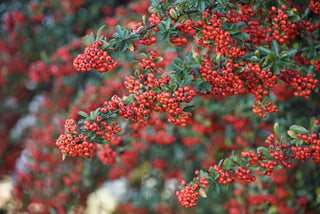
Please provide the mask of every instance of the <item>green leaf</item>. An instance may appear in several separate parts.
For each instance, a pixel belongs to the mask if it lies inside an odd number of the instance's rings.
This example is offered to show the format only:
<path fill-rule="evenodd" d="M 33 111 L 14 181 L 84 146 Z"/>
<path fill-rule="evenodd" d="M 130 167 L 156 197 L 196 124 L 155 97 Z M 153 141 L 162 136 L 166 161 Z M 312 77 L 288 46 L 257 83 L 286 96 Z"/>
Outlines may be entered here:
<path fill-rule="evenodd" d="M 164 60 L 163 59 L 162 57 L 157 57 L 154 61 L 155 65 L 156 64 L 160 62 Z"/>
<path fill-rule="evenodd" d="M 214 166 L 210 166 L 209 170 L 207 171 L 209 172 L 211 177 L 213 178 L 215 171 L 213 167 Z"/>
<path fill-rule="evenodd" d="M 266 54 L 270 54 L 272 51 L 270 49 L 260 46 L 256 48 L 258 49 L 258 50 Z"/>
<path fill-rule="evenodd" d="M 262 166 L 260 169 L 261 173 L 266 173 L 267 169 L 266 168 L 262 168 Z"/>
<path fill-rule="evenodd" d="M 293 125 L 288 129 L 296 133 L 305 134 L 309 134 L 309 131 L 305 128 L 299 125 Z"/>
<path fill-rule="evenodd" d="M 298 139 L 296 133 L 294 131 L 290 130 L 288 130 L 287 133 L 290 137 L 294 139 Z"/>
<path fill-rule="evenodd" d="M 259 61 L 260 60 L 256 57 L 258 56 L 253 56 L 249 58 L 250 61 L 255 62 Z"/>
<path fill-rule="evenodd" d="M 258 146 L 257 151 L 262 153 L 266 158 L 270 158 L 271 157 L 270 154 L 269 149 L 264 147 L 259 147 Z"/>
<path fill-rule="evenodd" d="M 189 105 L 191 106 L 187 106 L 183 108 L 183 111 L 186 112 L 191 112 L 195 109 L 195 105 Z"/>
<path fill-rule="evenodd" d="M 95 41 L 99 41 L 100 40 L 100 36 L 104 27 L 106 26 L 104 25 L 103 25 L 98 29 Z"/>
<path fill-rule="evenodd" d="M 187 66 L 190 62 L 192 56 L 192 52 L 189 51 L 186 55 L 185 59 L 186 61 Z"/>
<path fill-rule="evenodd" d="M 241 160 L 239 156 L 237 156 L 239 155 L 235 156 L 233 160 L 237 163 L 240 164 L 241 164 Z"/>
<path fill-rule="evenodd" d="M 240 40 L 244 40 L 245 41 L 250 39 L 250 38 L 249 34 L 241 32 L 242 33 L 238 36 L 242 39 Z"/>
<path fill-rule="evenodd" d="M 172 74 L 171 76 L 170 74 L 171 79 L 177 84 L 179 85 L 181 81 L 179 78 L 180 77 L 176 77 L 178 76 Z"/>
<path fill-rule="evenodd" d="M 279 75 L 280 73 L 280 68 L 278 64 L 274 64 L 273 67 L 273 71 L 274 69 L 275 74 Z"/>
<path fill-rule="evenodd" d="M 83 42 L 85 46 L 90 46 L 94 41 L 94 36 L 92 35 L 87 35 L 83 37 Z"/>
<path fill-rule="evenodd" d="M 315 117 L 312 117 L 310 121 L 309 127 L 311 128 L 309 129 L 313 131 L 316 125 L 315 123 L 316 119 Z"/>
<path fill-rule="evenodd" d="M 193 79 L 190 84 L 194 86 L 198 86 L 202 83 L 205 82 L 200 78 L 196 78 L 198 79 Z"/>
<path fill-rule="evenodd" d="M 203 35 L 202 31 L 198 31 L 196 34 L 196 38 L 195 36 L 196 40 L 197 40 L 201 39 Z"/>
<path fill-rule="evenodd" d="M 200 170 L 200 174 L 199 175 L 200 177 L 205 176 L 207 178 L 209 178 L 209 176 L 207 172 L 203 170 Z"/>
<path fill-rule="evenodd" d="M 296 49 L 293 49 L 286 51 L 286 53 L 288 56 L 289 57 L 290 57 L 294 56 L 297 52 L 297 50 Z"/>
<path fill-rule="evenodd" d="M 82 111 L 79 111 L 78 113 L 79 115 L 85 117 L 83 118 L 88 118 L 89 116 L 86 112 Z"/>
<path fill-rule="evenodd" d="M 216 181 L 214 183 L 214 190 L 218 195 L 221 191 L 221 187 L 220 184 Z"/>
<path fill-rule="evenodd" d="M 181 63 L 179 64 L 184 64 L 184 61 L 179 57 L 175 57 L 174 60 L 174 62 Z"/>
<path fill-rule="evenodd" d="M 234 28 L 232 29 L 225 29 L 225 31 L 227 31 L 231 34 L 229 35 L 235 34 L 239 32 L 239 29 Z"/>
<path fill-rule="evenodd" d="M 272 50 L 274 50 L 277 55 L 279 52 L 279 46 L 277 41 L 276 40 L 272 40 L 271 44 Z"/>
<path fill-rule="evenodd" d="M 124 33 L 121 26 L 119 25 L 117 25 L 116 28 L 116 32 L 119 34 L 120 38 L 124 37 Z"/>
<path fill-rule="evenodd" d="M 241 27 L 245 26 L 245 22 L 240 22 L 236 24 L 235 27 L 239 29 L 239 28 L 243 28 Z"/>
<path fill-rule="evenodd" d="M 299 49 L 300 46 L 298 42 L 296 42 L 292 45 L 294 49 Z"/>
<path fill-rule="evenodd" d="M 138 56 L 138 58 L 141 58 L 148 59 L 148 56 L 144 53 L 140 53 Z"/>
<path fill-rule="evenodd" d="M 146 25 L 146 15 L 143 15 L 142 17 L 142 21 L 143 25 Z"/>
<path fill-rule="evenodd" d="M 101 47 L 101 49 L 105 49 L 105 48 L 109 47 L 109 43 L 105 40 L 101 40 L 103 43 Z"/>
<path fill-rule="evenodd" d="M 293 16 L 289 16 L 287 20 L 293 22 L 297 22 L 301 20 L 300 16 L 296 15 L 291 15 Z"/>
<path fill-rule="evenodd" d="M 176 90 L 178 87 L 179 86 L 175 83 L 172 83 L 171 88 L 172 93 L 173 92 L 176 91 Z"/>
<path fill-rule="evenodd" d="M 139 41 L 140 37 L 140 34 L 133 33 L 129 36 L 128 41 L 131 42 Z"/>
<path fill-rule="evenodd" d="M 226 159 L 225 159 L 224 163 L 223 161 L 224 170 L 227 171 L 229 170 L 232 164 L 232 161 L 228 158 Z"/>
<path fill-rule="evenodd" d="M 275 123 L 274 126 L 274 131 L 275 135 L 279 138 L 279 123 Z"/>
<path fill-rule="evenodd" d="M 203 92 L 205 93 L 212 90 L 212 86 L 208 83 L 206 82 L 202 82 L 204 83 L 200 83 L 202 84 L 200 85 Z"/>
<path fill-rule="evenodd" d="M 182 87 L 183 86 L 184 87 L 188 85 L 190 85 L 191 81 L 193 80 L 193 76 L 191 75 L 189 75 L 184 79 Z"/>
<path fill-rule="evenodd" d="M 191 69 L 197 69 L 201 67 L 201 64 L 197 63 L 193 63 L 195 64 L 192 64 L 188 67 Z"/>
<path fill-rule="evenodd" d="M 253 171 L 258 171 L 260 168 L 260 166 L 255 166 L 251 165 L 248 167 L 251 171 L 255 172 Z"/>
<path fill-rule="evenodd" d="M 62 154 L 62 160 L 64 161 L 67 155 L 68 154 Z"/>
<path fill-rule="evenodd" d="M 160 88 L 165 91 L 168 92 L 170 92 L 170 88 L 166 85 L 162 85 Z"/>
<path fill-rule="evenodd" d="M 205 2 L 203 1 L 201 1 L 199 7 L 199 8 L 201 12 L 205 11 L 206 7 Z"/>

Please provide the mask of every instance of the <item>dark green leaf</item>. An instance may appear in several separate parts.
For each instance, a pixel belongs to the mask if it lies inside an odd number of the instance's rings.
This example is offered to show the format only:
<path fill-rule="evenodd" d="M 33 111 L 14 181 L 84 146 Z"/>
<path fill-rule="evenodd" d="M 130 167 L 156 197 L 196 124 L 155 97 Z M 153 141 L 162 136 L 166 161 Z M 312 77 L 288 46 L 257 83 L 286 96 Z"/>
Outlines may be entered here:
<path fill-rule="evenodd" d="M 280 74 L 280 68 L 278 64 L 274 64 L 273 67 L 274 73 L 278 75 Z"/>
<path fill-rule="evenodd" d="M 195 109 L 195 105 L 189 105 L 191 106 L 187 106 L 183 108 L 183 111 L 186 112 L 191 112 Z"/>
<path fill-rule="evenodd" d="M 188 75 L 184 80 L 183 83 L 183 87 L 184 87 L 188 85 L 190 85 L 191 81 L 193 80 L 193 76 L 192 75 Z"/>
<path fill-rule="evenodd" d="M 291 15 L 293 16 L 289 16 L 287 20 L 292 22 L 296 22 L 300 21 L 301 18 L 297 15 Z"/>
<path fill-rule="evenodd" d="M 188 67 L 191 69 L 197 69 L 201 67 L 201 64 L 197 63 L 193 63 L 195 64 L 192 64 Z"/>
<path fill-rule="evenodd" d="M 277 41 L 276 40 L 272 40 L 271 45 L 273 52 L 274 50 L 277 55 L 279 52 L 279 46 Z"/>
<path fill-rule="evenodd" d="M 239 29 L 234 28 L 232 29 L 225 29 L 225 31 L 227 31 L 231 34 L 229 35 L 235 34 L 239 32 Z"/>
<path fill-rule="evenodd" d="M 271 50 L 267 48 L 260 46 L 258 47 L 257 48 L 257 49 L 265 54 L 270 54 L 271 52 Z"/>
<path fill-rule="evenodd" d="M 202 90 L 203 89 L 207 89 L 205 90 L 210 91 L 212 90 L 212 86 L 208 83 L 207 82 L 203 82 L 201 85 Z"/>
<path fill-rule="evenodd" d="M 171 79 L 177 84 L 179 85 L 181 81 L 176 75 L 170 75 Z"/>
<path fill-rule="evenodd" d="M 124 33 L 121 26 L 119 25 L 116 26 L 116 31 L 122 39 L 123 36 L 124 38 Z"/>

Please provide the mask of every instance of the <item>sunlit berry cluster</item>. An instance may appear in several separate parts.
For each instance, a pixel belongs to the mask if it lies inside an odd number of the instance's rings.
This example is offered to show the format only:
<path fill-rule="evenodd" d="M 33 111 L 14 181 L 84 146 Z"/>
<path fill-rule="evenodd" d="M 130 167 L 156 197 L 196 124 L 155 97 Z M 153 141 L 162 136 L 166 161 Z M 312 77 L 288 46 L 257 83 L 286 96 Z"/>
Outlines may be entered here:
<path fill-rule="evenodd" d="M 95 147 L 94 143 L 90 142 L 88 137 L 83 135 L 84 134 L 78 134 L 78 132 L 76 129 L 76 125 L 74 120 L 72 119 L 68 119 L 65 123 L 65 134 L 60 135 L 56 142 L 57 147 L 61 150 L 62 154 L 63 154 L 74 157 L 90 157 L 92 156 L 95 149 Z"/>
<path fill-rule="evenodd" d="M 83 54 L 79 54 L 75 59 L 73 63 L 74 66 L 77 71 L 88 72 L 95 68 L 99 73 L 107 72 L 113 72 L 115 67 L 116 69 L 119 65 L 119 63 L 114 61 L 109 55 L 107 51 L 103 51 L 99 46 L 103 45 L 102 41 L 96 41 L 98 42 L 93 42 L 93 44 L 89 46 L 87 46 Z"/>

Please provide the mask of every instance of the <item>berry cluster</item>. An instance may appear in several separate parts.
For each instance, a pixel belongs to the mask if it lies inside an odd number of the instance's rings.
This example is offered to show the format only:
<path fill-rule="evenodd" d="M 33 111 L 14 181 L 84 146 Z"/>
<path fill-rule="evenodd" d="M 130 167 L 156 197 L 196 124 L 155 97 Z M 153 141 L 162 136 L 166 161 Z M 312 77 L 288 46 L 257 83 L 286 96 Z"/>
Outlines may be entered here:
<path fill-rule="evenodd" d="M 286 6 L 282 4 L 281 8 L 277 9 L 277 8 L 273 6 L 269 12 L 269 16 L 267 21 L 272 23 L 272 25 L 268 30 L 269 34 L 270 33 L 269 37 L 269 41 L 276 40 L 281 44 L 282 44 L 287 41 L 290 40 L 294 39 L 296 36 L 300 34 L 298 30 L 298 28 L 296 24 L 290 21 L 288 21 L 288 16 L 287 14 L 288 10 Z"/>
<path fill-rule="evenodd" d="M 219 166 L 215 164 L 213 167 L 214 170 L 219 173 L 219 176 L 217 178 L 218 183 L 221 184 L 225 185 L 229 183 L 233 183 L 235 181 L 235 177 L 229 172 L 224 170 L 225 169 L 219 168 Z"/>
<path fill-rule="evenodd" d="M 157 24 L 161 22 L 161 18 L 159 17 L 154 13 L 150 15 L 152 16 L 149 17 L 149 21 L 152 26 Z M 159 31 L 158 27 L 156 26 L 154 27 L 153 28 L 154 31 Z"/>
<path fill-rule="evenodd" d="M 139 41 L 139 43 L 147 46 L 151 45 L 156 42 L 157 42 L 157 38 L 153 36 L 152 36 L 149 38 L 145 35 L 141 37 Z"/>
<path fill-rule="evenodd" d="M 277 106 L 269 102 L 267 103 L 263 103 L 263 96 L 269 95 L 269 91 L 265 89 L 273 88 L 277 80 L 277 76 L 271 72 L 269 68 L 262 70 L 259 64 L 255 64 L 249 63 L 245 64 L 244 62 L 234 63 L 232 59 L 228 59 L 227 61 L 223 62 L 223 66 L 219 69 L 213 59 L 212 60 L 207 53 L 199 69 L 201 73 L 201 77 L 205 79 L 212 87 L 212 90 L 208 93 L 215 95 L 220 95 L 224 96 L 237 95 L 252 93 L 255 97 L 255 103 L 253 106 L 253 112 L 257 114 L 262 117 L 268 116 L 263 112 L 268 112 L 270 113 L 279 111 L 278 110 Z M 242 68 L 242 72 L 236 73 L 235 72 L 237 68 Z"/>
<path fill-rule="evenodd" d="M 183 38 L 171 36 L 170 38 L 170 42 L 177 47 L 179 46 L 184 47 L 187 45 L 188 41 L 188 39 L 184 37 Z"/>
<path fill-rule="evenodd" d="M 103 164 L 108 165 L 112 165 L 115 161 L 117 154 L 117 152 L 113 150 L 109 144 L 105 144 L 103 148 L 98 147 L 97 154 L 98 158 L 100 159 Z"/>
<path fill-rule="evenodd" d="M 109 72 L 113 72 L 115 67 L 116 69 L 119 65 L 119 63 L 114 61 L 109 55 L 107 51 L 104 51 L 98 47 L 103 44 L 101 40 L 96 42 L 92 42 L 94 43 L 86 48 L 83 54 L 79 54 L 75 59 L 73 63 L 74 66 L 77 71 L 88 72 L 94 69 L 101 73 L 111 71 Z"/>
<path fill-rule="evenodd" d="M 311 0 L 309 4 L 310 9 L 316 14 L 320 14 L 320 2 L 316 0 Z"/>
<path fill-rule="evenodd" d="M 301 75 L 298 71 L 294 71 L 287 69 L 284 71 L 283 71 L 279 74 L 279 78 L 284 81 L 290 84 L 293 88 L 297 90 L 297 91 L 294 92 L 294 96 L 298 96 L 306 98 L 309 98 L 311 94 L 311 90 L 315 89 L 317 85 L 319 82 L 317 79 L 313 78 L 311 73 L 308 73 L 306 77 Z"/>
<path fill-rule="evenodd" d="M 157 100 L 161 106 L 155 106 L 155 110 L 160 112 L 164 111 L 168 113 L 168 122 L 173 123 L 171 124 L 177 125 L 186 126 L 186 121 L 193 115 L 190 113 L 184 113 L 181 108 L 180 105 L 181 102 L 185 102 L 187 103 L 191 101 L 196 94 L 194 90 L 191 87 L 187 86 L 183 88 L 179 87 L 173 94 L 173 95 L 169 93 L 164 91 L 157 94 Z"/>
<path fill-rule="evenodd" d="M 217 175 L 214 179 L 220 184 L 224 185 L 235 182 L 236 179 L 248 182 L 254 182 L 256 179 L 252 171 L 260 170 L 265 175 L 271 176 L 277 166 L 281 164 L 290 169 L 293 165 L 288 162 L 290 157 L 303 162 L 308 159 L 311 159 L 316 162 L 320 162 L 320 133 L 306 134 L 297 133 L 296 138 L 304 142 L 302 146 L 290 146 L 277 138 L 275 134 L 270 134 L 265 141 L 269 148 L 260 147 L 257 152 L 241 152 L 241 159 L 233 157 L 228 163 L 228 169 L 225 170 L 227 158 L 221 167 L 215 164 L 211 166 Z M 209 183 L 204 176 L 200 177 L 196 177 L 196 181 L 192 186 L 188 186 L 181 190 L 176 192 L 181 205 L 187 207 L 191 207 L 190 204 L 189 191 L 194 191 L 200 188 L 199 181 L 202 186 L 205 189 Z M 277 190 L 282 199 L 289 193 L 283 189 L 279 188 Z M 320 121 L 316 119 L 315 124 L 319 126 Z M 186 182 L 183 179 L 182 186 L 186 186 Z M 199 170 L 196 170 L 195 174 L 199 176 Z M 251 166 L 254 170 L 249 169 Z M 204 183 L 200 181 L 204 179 Z"/>
<path fill-rule="evenodd" d="M 255 12 L 251 7 L 250 9 L 248 4 L 241 5 L 243 4 L 238 4 L 238 10 L 239 11 L 229 10 L 227 15 L 226 17 L 227 21 L 231 23 L 248 22 L 251 18 L 252 17 L 259 11 L 256 10 Z"/>
<path fill-rule="evenodd" d="M 193 31 L 195 26 L 195 21 L 193 20 L 187 19 L 189 20 L 187 20 L 182 23 L 181 23 L 177 26 L 177 30 L 178 30 L 185 33 L 191 33 L 192 29 Z"/>
<path fill-rule="evenodd" d="M 306 146 L 300 146 L 296 147 L 294 146 L 291 147 L 291 151 L 294 153 L 290 156 L 292 157 L 299 160 L 299 161 L 304 162 L 305 160 L 310 158 L 314 161 L 319 163 L 320 161 L 320 133 L 318 134 L 314 133 L 309 135 L 297 133 L 297 138 L 305 142 Z M 319 120 L 318 120 L 315 122 L 319 124 Z"/>
<path fill-rule="evenodd" d="M 213 14 L 210 18 L 207 12 L 203 12 L 203 18 L 205 18 L 209 19 L 209 24 L 207 24 L 200 22 L 201 23 L 203 28 L 201 32 L 202 32 L 202 37 L 196 41 L 200 46 L 211 48 L 209 47 L 212 47 L 212 43 L 207 41 L 214 41 L 213 43 L 215 48 L 217 49 L 214 51 L 223 56 L 234 57 L 238 57 L 242 56 L 246 53 L 245 52 L 242 48 L 238 47 L 236 47 L 237 43 L 231 38 L 230 33 L 230 32 L 222 30 L 222 25 L 223 23 L 221 19 L 219 19 L 220 14 Z"/>
<path fill-rule="evenodd" d="M 239 168 L 235 170 L 235 174 L 237 178 L 237 179 L 242 180 L 244 180 L 249 183 L 252 182 L 254 182 L 256 179 L 257 178 L 250 173 L 252 173 L 250 169 L 246 169 L 241 166 Z"/>
<path fill-rule="evenodd" d="M 125 101 L 121 101 L 119 97 L 115 96 L 113 96 L 111 100 L 104 103 L 104 106 L 110 110 L 114 111 L 115 110 L 119 110 L 119 115 L 123 117 L 128 118 L 136 122 L 137 123 L 147 125 L 147 120 L 146 120 L 149 116 L 151 112 L 148 106 L 149 103 L 142 104 L 144 103 L 139 104 L 139 103 L 133 101 L 129 103 Z"/>
<path fill-rule="evenodd" d="M 248 34 L 250 37 L 250 42 L 252 47 L 254 46 L 258 46 L 262 43 L 260 42 L 266 42 L 267 40 L 267 31 L 264 27 L 262 23 L 261 25 L 260 22 L 255 20 L 252 20 L 248 22 L 248 26 L 244 28 L 243 32 Z"/>
<path fill-rule="evenodd" d="M 314 61 L 315 70 L 320 73 L 320 62 L 317 60 Z"/>
<path fill-rule="evenodd" d="M 85 120 L 84 123 L 84 129 L 90 131 L 94 132 L 97 136 L 102 136 L 105 140 L 110 141 L 112 136 L 122 131 L 122 129 L 115 120 L 112 123 L 108 124 L 108 118 L 100 117 L 102 116 L 97 116 L 96 119 L 96 121 L 92 122 L 88 121 L 90 120 Z M 107 108 L 102 108 L 101 111 L 101 113 L 107 113 Z"/>
<path fill-rule="evenodd" d="M 185 207 L 188 208 L 197 206 L 199 193 L 196 191 L 199 187 L 199 183 L 195 183 L 191 186 L 186 186 L 184 189 L 176 191 L 176 195 L 178 198 L 180 204 Z M 187 183 L 183 180 L 181 183 L 182 186 L 185 186 L 186 184 Z"/>
<path fill-rule="evenodd" d="M 76 129 L 76 125 L 74 120 L 72 119 L 68 119 L 65 123 L 65 134 L 60 135 L 56 142 L 57 147 L 60 149 L 63 154 L 74 157 L 90 157 L 92 156 L 95 149 L 95 147 L 94 143 L 90 142 L 88 137 L 81 134 L 78 135 L 78 131 Z"/>

